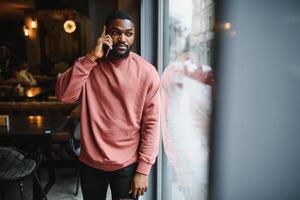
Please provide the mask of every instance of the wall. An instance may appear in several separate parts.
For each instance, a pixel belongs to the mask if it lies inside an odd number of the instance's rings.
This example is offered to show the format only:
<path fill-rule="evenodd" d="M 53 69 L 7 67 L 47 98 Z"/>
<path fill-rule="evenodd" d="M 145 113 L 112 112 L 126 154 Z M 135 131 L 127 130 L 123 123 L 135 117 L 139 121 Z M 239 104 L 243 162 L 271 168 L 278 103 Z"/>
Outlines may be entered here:
<path fill-rule="evenodd" d="M 300 182 L 300 162 L 299 158 L 300 152 L 300 125 L 299 121 L 300 115 L 300 95 L 299 91 L 300 79 L 299 39 L 300 31 L 300 1 L 296 0 L 274 1 L 261 1 L 217 0 L 216 24 L 221 25 L 225 22 L 231 23 L 231 29 L 219 29 L 217 33 L 217 57 L 216 61 L 217 73 L 216 79 L 217 81 L 216 112 L 213 122 L 214 132 L 213 130 L 211 200 L 263 200 L 300 199 L 300 192 L 299 188 Z"/>
<path fill-rule="evenodd" d="M 35 30 L 31 28 L 31 26 L 32 16 L 26 14 L 25 17 L 24 23 L 29 29 L 29 36 L 25 38 L 26 40 L 26 48 L 27 58 L 27 62 L 29 65 L 30 66 L 36 66 L 40 64 L 41 57 L 40 50 L 40 43 L 38 31 L 38 26 Z"/>

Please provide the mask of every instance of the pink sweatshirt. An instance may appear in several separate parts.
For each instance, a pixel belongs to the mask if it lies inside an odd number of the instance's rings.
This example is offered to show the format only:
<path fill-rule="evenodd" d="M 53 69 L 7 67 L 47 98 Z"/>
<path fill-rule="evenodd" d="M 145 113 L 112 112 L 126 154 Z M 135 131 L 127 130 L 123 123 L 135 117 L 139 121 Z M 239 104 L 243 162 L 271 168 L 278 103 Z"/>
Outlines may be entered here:
<path fill-rule="evenodd" d="M 73 66 L 61 75 L 58 79 L 56 87 L 56 95 L 59 100 L 65 102 L 75 102 L 81 99 L 81 146 L 80 161 L 92 167 L 107 171 L 112 171 L 120 169 L 138 161 L 137 172 L 148 175 L 158 153 L 159 137 L 159 77 L 154 67 L 137 54 L 131 52 L 128 58 L 116 61 L 111 61 L 103 59 L 99 60 L 98 63 L 94 62 L 87 57 L 82 57 L 77 60 Z"/>

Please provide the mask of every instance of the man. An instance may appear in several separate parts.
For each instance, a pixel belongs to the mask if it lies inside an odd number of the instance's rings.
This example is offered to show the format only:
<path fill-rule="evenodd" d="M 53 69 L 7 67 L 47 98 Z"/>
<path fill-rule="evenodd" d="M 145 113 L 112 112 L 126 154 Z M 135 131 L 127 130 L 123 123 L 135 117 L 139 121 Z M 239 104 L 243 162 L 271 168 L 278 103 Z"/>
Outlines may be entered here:
<path fill-rule="evenodd" d="M 107 17 L 102 35 L 98 38 L 94 49 L 84 57 L 79 58 L 72 67 L 62 74 L 57 81 L 56 92 L 58 99 L 64 102 L 74 102 L 81 99 L 81 152 L 80 156 L 81 166 L 80 171 L 83 196 L 85 200 L 105 200 L 108 183 L 110 185 L 113 199 L 132 199 L 144 194 L 147 190 L 148 184 L 148 175 L 157 155 L 159 140 L 158 130 L 159 116 L 159 78 L 155 68 L 141 57 L 129 50 L 134 42 L 135 29 L 132 19 L 128 14 L 121 12 L 116 12 Z"/>
<path fill-rule="evenodd" d="M 29 71 L 29 68 L 27 63 L 23 63 L 21 64 L 16 66 L 15 75 L 16 79 L 22 84 L 29 85 L 29 86 L 33 86 L 37 85 L 37 81 L 36 80 L 33 76 Z"/>

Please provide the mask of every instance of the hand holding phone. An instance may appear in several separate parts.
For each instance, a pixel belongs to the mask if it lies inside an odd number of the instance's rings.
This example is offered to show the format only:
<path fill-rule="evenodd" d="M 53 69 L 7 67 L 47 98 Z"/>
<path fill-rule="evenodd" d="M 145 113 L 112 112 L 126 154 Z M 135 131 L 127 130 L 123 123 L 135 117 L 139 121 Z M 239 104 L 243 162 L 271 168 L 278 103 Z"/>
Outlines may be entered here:
<path fill-rule="evenodd" d="M 112 39 L 110 35 L 106 34 L 106 27 L 104 26 L 101 36 L 98 39 L 97 37 L 97 41 L 94 50 L 91 51 L 87 56 L 91 58 L 91 59 L 95 61 L 96 59 L 101 58 L 104 56 L 107 56 L 110 50 L 112 49 L 113 43 Z"/>

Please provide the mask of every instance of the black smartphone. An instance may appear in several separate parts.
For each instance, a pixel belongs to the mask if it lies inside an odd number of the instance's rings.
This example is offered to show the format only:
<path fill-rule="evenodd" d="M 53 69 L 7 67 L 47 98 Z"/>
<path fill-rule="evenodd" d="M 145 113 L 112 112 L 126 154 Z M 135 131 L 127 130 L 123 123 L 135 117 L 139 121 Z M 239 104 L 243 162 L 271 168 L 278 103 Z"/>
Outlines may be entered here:
<path fill-rule="evenodd" d="M 103 48 L 104 56 L 107 57 L 109 53 L 109 51 L 112 49 L 108 48 L 110 47 L 104 44 L 102 48 Z M 107 32 L 106 30 L 105 35 L 107 35 L 108 34 L 109 35 Z"/>
<path fill-rule="evenodd" d="M 108 46 L 104 44 L 102 47 L 104 54 L 105 57 L 109 55 L 108 54 L 110 50 Z"/>

